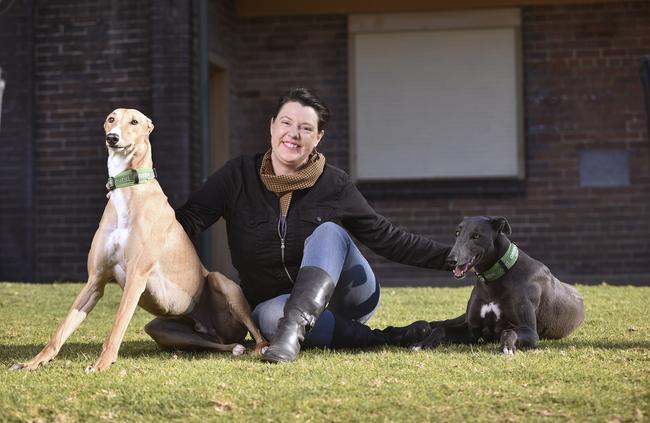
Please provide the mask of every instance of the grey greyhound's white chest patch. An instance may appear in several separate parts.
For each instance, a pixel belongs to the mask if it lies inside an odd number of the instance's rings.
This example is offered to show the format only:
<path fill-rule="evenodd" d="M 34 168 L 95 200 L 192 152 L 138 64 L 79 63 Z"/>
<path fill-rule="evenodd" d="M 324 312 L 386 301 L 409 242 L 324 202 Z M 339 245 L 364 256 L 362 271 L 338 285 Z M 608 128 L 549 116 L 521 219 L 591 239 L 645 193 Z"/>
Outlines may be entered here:
<path fill-rule="evenodd" d="M 498 304 L 493 302 L 486 304 L 481 305 L 480 316 L 483 320 L 488 313 L 492 313 L 494 314 L 497 321 L 500 320 L 501 312 L 501 311 Z"/>

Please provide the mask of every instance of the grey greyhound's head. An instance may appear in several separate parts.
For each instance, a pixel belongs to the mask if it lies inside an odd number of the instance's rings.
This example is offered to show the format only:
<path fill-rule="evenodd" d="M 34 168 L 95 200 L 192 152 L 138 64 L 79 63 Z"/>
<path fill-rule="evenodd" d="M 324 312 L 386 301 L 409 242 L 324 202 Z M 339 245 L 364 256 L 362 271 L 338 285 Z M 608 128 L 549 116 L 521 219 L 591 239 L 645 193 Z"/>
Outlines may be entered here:
<path fill-rule="evenodd" d="M 511 229 L 507 220 L 503 217 L 473 216 L 475 217 L 465 217 L 456 230 L 456 239 L 447 259 L 448 264 L 453 270 L 454 276 L 459 279 L 463 278 L 469 270 L 480 264 L 484 263 L 488 260 L 493 260 L 497 253 L 496 248 L 498 238 L 500 234 L 511 235 Z"/>

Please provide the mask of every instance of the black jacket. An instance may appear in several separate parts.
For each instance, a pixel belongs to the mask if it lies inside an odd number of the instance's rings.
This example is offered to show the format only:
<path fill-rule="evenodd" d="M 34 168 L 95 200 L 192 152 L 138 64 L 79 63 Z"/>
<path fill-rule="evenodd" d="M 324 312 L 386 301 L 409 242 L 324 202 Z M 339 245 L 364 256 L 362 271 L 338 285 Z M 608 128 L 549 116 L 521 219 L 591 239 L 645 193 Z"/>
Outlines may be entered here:
<path fill-rule="evenodd" d="M 195 235 L 208 227 L 221 217 L 226 219 L 228 240 L 234 266 L 239 273 L 243 292 L 252 307 L 268 299 L 291 291 L 292 284 L 285 272 L 281 257 L 280 240 L 278 234 L 279 202 L 278 197 L 264 186 L 259 176 L 262 154 L 254 157 L 245 156 L 233 159 L 212 175 L 206 182 L 176 213 L 176 217 L 190 237 Z M 449 248 L 432 240 L 398 229 L 382 216 L 376 213 L 343 171 L 327 164 L 324 171 L 313 187 L 294 192 L 287 218 L 285 265 L 294 280 L 300 266 L 305 240 L 319 224 L 329 221 L 339 224 L 358 240 L 378 254 L 397 262 L 426 268 L 443 269 Z"/>

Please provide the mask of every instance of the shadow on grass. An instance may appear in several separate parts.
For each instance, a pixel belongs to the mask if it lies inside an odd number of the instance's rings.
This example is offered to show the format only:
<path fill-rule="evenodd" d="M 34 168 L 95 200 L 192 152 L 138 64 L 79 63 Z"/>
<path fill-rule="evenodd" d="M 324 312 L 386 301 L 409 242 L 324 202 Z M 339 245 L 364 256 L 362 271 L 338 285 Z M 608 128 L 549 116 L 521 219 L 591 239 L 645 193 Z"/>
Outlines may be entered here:
<path fill-rule="evenodd" d="M 152 356 L 165 354 L 166 352 L 158 348 L 156 344 L 152 341 L 126 341 L 122 343 L 119 354 L 123 357 L 130 357 L 146 355 Z M 0 360 L 21 360 L 26 361 L 41 351 L 45 344 L 3 345 L 0 354 Z M 57 357 L 62 359 L 67 358 L 71 358 L 80 354 L 84 354 L 88 356 L 99 355 L 102 349 L 102 343 L 96 342 L 71 342 L 63 345 Z"/>
<path fill-rule="evenodd" d="M 124 358 L 135 358 L 140 357 L 155 358 L 157 357 L 166 359 L 171 357 L 174 351 L 162 349 L 153 341 L 148 341 L 126 341 L 122 343 L 119 353 L 119 357 Z M 96 342 L 71 342 L 63 345 L 60 352 L 57 356 L 57 360 L 64 360 L 68 359 L 73 360 L 78 359 L 80 355 L 87 357 L 88 360 L 93 361 L 100 355 L 102 348 L 102 343 Z M 0 362 L 10 366 L 18 362 L 23 362 L 27 361 L 41 351 L 45 344 L 28 344 L 24 345 L 3 345 L 0 351 Z M 197 357 L 202 357 L 212 355 L 226 355 L 230 353 L 207 351 L 184 351 L 174 359 L 191 359 Z M 253 347 L 255 343 L 246 341 L 242 344 L 250 351 Z"/>
<path fill-rule="evenodd" d="M 173 353 L 174 359 L 187 360 L 214 355 L 221 356 L 229 353 L 208 351 L 184 351 L 176 357 L 174 350 L 165 350 L 160 348 L 152 341 L 126 341 L 122 343 L 119 354 L 120 358 L 135 358 L 140 357 L 170 359 Z M 546 341 L 541 340 L 538 350 L 564 351 L 574 349 L 598 349 L 613 350 L 650 349 L 650 340 L 613 341 L 587 340 Z M 57 356 L 57 360 L 77 360 L 80 355 L 93 362 L 101 353 L 102 343 L 94 342 L 71 342 L 64 345 Z M 10 366 L 18 362 L 25 362 L 40 352 L 45 344 L 27 344 L 25 345 L 3 345 L 0 351 L 0 363 Z M 478 344 L 444 344 L 436 348 L 423 350 L 424 351 L 446 354 L 481 352 L 490 352 L 499 353 L 498 343 L 480 343 Z M 333 351 L 346 354 L 364 354 L 381 351 L 385 348 L 397 352 L 410 352 L 409 348 L 386 346 L 363 349 L 345 348 L 333 350 L 314 348 L 305 348 L 306 351 Z M 246 340 L 242 343 L 250 353 L 255 345 L 253 341 Z"/>
<path fill-rule="evenodd" d="M 621 350 L 643 348 L 650 348 L 650 340 L 629 340 L 625 341 L 621 340 L 617 341 L 597 340 L 576 340 L 554 341 L 548 341 L 540 340 L 540 349 L 566 350 L 572 348 L 572 347 L 581 349 L 592 348 L 612 350 Z"/>
<path fill-rule="evenodd" d="M 542 350 L 565 351 L 576 349 L 580 350 L 589 349 L 621 350 L 642 349 L 650 349 L 650 340 L 611 341 L 605 340 L 540 340 L 537 350 Z M 421 351 L 438 351 L 442 353 L 448 353 L 471 352 L 475 351 L 500 353 L 498 343 L 479 343 L 475 344 L 443 344 L 436 348 L 423 350 Z M 531 349 L 522 349 L 524 352 Z"/>
<path fill-rule="evenodd" d="M 603 340 L 541 340 L 537 349 L 542 350 L 565 351 L 573 349 L 594 349 L 617 350 L 644 349 L 650 349 L 650 340 L 611 341 Z M 465 352 L 469 353 L 474 352 L 491 352 L 500 353 L 498 343 L 478 343 L 474 344 L 442 344 L 436 348 L 420 350 L 448 354 L 455 354 Z M 358 349 L 348 348 L 336 349 L 335 351 L 347 354 L 358 354 L 376 351 L 386 348 L 396 352 L 401 351 L 410 351 L 409 347 L 384 347 L 380 346 L 366 349 Z M 310 348 L 307 350 L 318 350 L 318 348 Z"/>

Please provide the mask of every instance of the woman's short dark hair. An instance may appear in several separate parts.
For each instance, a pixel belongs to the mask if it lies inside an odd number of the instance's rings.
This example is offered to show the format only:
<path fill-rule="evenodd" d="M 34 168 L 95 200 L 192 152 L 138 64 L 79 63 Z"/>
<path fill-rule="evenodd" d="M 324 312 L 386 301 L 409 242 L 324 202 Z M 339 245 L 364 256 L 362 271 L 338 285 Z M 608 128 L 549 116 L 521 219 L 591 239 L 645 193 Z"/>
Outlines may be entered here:
<path fill-rule="evenodd" d="M 330 114 L 328 107 L 313 93 L 309 90 L 305 88 L 295 88 L 290 90 L 279 98 L 274 116 L 274 119 L 277 118 L 281 108 L 288 102 L 297 102 L 301 105 L 313 108 L 316 112 L 318 117 L 318 126 L 317 130 L 320 131 L 324 130 L 329 120 Z"/>

